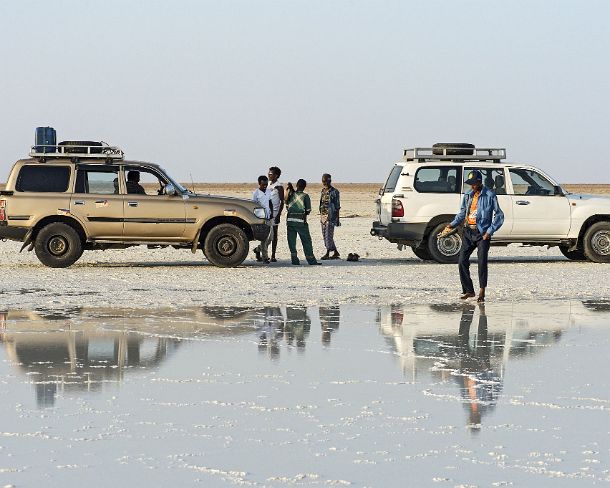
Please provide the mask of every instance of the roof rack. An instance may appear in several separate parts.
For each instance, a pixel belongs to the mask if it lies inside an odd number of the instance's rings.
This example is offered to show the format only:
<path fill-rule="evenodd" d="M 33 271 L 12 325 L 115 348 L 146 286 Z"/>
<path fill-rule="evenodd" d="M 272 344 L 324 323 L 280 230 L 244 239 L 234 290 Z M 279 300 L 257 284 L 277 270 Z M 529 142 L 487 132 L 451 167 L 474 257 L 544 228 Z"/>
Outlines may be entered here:
<path fill-rule="evenodd" d="M 38 145 L 32 146 L 29 153 L 30 157 L 39 159 L 44 162 L 48 158 L 74 158 L 79 159 L 83 158 L 113 160 L 124 160 L 124 152 L 119 148 L 115 146 L 110 146 L 104 143 L 103 145 Z"/>
<path fill-rule="evenodd" d="M 450 147 L 423 148 L 417 147 L 410 149 L 405 149 L 403 153 L 403 160 L 408 161 L 418 160 L 419 162 L 434 161 L 487 161 L 498 162 L 503 159 L 506 159 L 506 148 L 478 148 Z"/>

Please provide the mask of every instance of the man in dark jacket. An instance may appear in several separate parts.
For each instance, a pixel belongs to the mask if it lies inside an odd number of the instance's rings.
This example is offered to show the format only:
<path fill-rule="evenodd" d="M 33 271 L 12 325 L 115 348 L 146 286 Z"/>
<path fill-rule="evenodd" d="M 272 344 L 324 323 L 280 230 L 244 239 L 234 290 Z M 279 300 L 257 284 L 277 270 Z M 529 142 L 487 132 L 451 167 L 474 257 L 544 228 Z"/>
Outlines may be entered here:
<path fill-rule="evenodd" d="M 338 190 L 332 186 L 332 179 L 330 174 L 323 174 L 322 179 L 323 186 L 321 193 L 319 207 L 322 233 L 326 250 L 326 254 L 321 258 L 322 260 L 333 259 L 339 259 L 340 256 L 334 241 L 334 231 L 336 226 L 340 226 L 340 220 L 339 216 L 340 206 L 340 194 Z"/>
<path fill-rule="evenodd" d="M 470 274 L 470 257 L 474 250 L 477 249 L 478 270 L 480 290 L 477 302 L 484 302 L 488 276 L 488 254 L 492 235 L 501 227 L 504 221 L 504 214 L 500 208 L 496 194 L 491 190 L 483 186 L 481 171 L 473 170 L 468 174 L 468 178 L 465 183 L 471 186 L 471 190 L 464 194 L 459 212 L 442 234 L 449 232 L 460 225 L 464 225 L 459 262 L 459 271 L 463 294 L 460 298 L 465 299 L 475 297 L 474 286 Z"/>

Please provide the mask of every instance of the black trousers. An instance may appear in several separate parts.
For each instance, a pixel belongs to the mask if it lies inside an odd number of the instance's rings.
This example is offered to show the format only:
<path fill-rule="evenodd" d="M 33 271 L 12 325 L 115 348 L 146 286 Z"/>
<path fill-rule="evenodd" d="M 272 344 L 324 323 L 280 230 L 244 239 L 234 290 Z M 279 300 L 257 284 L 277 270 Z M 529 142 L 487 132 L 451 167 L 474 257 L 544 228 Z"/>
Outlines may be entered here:
<path fill-rule="evenodd" d="M 462 238 L 462 245 L 459 260 L 459 272 L 463 293 L 474 293 L 474 287 L 470 273 L 470 258 L 475 249 L 477 249 L 478 272 L 479 284 L 480 288 L 486 288 L 488 279 L 488 256 L 490 245 L 490 240 L 484 240 L 478 229 L 472 229 L 469 227 L 465 227 Z"/>

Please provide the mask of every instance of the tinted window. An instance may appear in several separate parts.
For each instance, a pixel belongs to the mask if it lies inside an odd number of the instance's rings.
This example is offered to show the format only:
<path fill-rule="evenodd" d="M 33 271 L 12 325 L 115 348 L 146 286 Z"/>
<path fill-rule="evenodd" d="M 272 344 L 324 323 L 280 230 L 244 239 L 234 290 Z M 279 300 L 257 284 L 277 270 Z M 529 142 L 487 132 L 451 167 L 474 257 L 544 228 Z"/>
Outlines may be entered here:
<path fill-rule="evenodd" d="M 394 192 L 399 178 L 402 172 L 403 168 L 400 164 L 393 167 L 384 187 L 384 192 Z"/>
<path fill-rule="evenodd" d="M 22 167 L 19 174 L 16 185 L 16 190 L 20 192 L 65 192 L 68 188 L 70 176 L 70 168 L 66 166 L 60 166 L 44 165 L 27 165 Z"/>
<path fill-rule="evenodd" d="M 450 167 L 446 166 L 440 167 L 419 167 L 415 176 L 414 189 L 421 193 L 456 193 L 460 191 L 458 183 L 459 179 L 459 167 Z"/>
<path fill-rule="evenodd" d="M 534 171 L 523 169 L 509 169 L 514 195 L 538 195 L 547 196 L 555 194 L 555 190 L 554 185 L 541 175 Z"/>
<path fill-rule="evenodd" d="M 506 185 L 504 173 L 504 168 L 487 168 L 465 167 L 464 176 L 463 180 L 466 181 L 469 172 L 475 169 L 482 173 L 484 186 L 493 191 L 498 195 L 506 195 Z M 468 185 L 465 185 L 465 190 L 468 190 Z"/>
<path fill-rule="evenodd" d="M 107 194 L 119 194 L 118 168 L 105 168 L 104 170 L 96 169 L 90 169 L 78 168 L 75 190 L 76 193 Z"/>

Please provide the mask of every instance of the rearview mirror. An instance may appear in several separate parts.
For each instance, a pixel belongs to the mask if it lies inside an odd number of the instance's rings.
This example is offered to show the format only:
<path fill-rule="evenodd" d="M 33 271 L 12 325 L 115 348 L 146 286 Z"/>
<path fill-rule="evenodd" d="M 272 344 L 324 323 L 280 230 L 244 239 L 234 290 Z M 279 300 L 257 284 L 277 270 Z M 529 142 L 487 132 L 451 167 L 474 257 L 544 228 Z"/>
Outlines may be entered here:
<path fill-rule="evenodd" d="M 168 183 L 165 187 L 165 191 L 166 195 L 173 196 L 175 196 L 177 193 L 176 189 L 174 185 L 170 183 Z"/>

